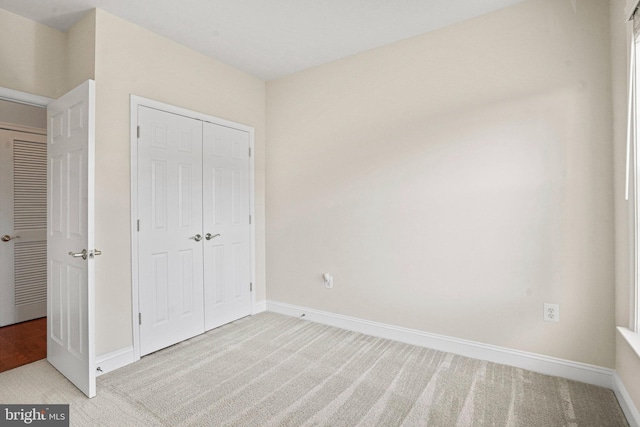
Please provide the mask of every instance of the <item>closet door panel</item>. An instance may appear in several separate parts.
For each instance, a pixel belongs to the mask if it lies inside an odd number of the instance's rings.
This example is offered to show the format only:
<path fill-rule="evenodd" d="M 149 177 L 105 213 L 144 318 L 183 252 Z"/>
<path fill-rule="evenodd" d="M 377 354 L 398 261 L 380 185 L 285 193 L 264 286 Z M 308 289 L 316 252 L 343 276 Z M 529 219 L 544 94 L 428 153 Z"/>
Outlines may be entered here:
<path fill-rule="evenodd" d="M 141 355 L 148 354 L 204 332 L 203 277 L 203 244 L 195 237 L 202 233 L 202 122 L 181 116 L 144 107 L 139 107 L 140 136 L 138 140 L 138 188 L 140 227 L 138 238 L 139 246 L 139 294 Z"/>
<path fill-rule="evenodd" d="M 251 260 L 250 243 L 249 139 L 249 134 L 244 131 L 210 123 L 204 123 L 203 134 L 203 175 L 205 183 L 203 201 L 203 229 L 207 239 L 204 246 L 205 263 L 204 267 L 205 329 L 208 330 L 251 314 L 250 271 Z"/>

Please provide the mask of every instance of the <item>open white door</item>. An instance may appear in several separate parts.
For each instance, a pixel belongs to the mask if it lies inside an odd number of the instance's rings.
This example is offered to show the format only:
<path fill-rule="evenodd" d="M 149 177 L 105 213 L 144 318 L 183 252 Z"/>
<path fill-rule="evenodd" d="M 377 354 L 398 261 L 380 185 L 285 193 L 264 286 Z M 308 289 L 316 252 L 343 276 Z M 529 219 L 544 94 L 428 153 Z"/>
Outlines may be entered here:
<path fill-rule="evenodd" d="M 94 245 L 94 167 L 95 81 L 89 80 L 49 105 L 47 109 L 48 127 L 48 152 L 47 265 L 48 269 L 47 290 L 47 313 L 48 317 L 47 356 L 48 361 L 90 398 L 96 395 L 95 368 L 94 309 L 94 255 L 99 254 Z"/>

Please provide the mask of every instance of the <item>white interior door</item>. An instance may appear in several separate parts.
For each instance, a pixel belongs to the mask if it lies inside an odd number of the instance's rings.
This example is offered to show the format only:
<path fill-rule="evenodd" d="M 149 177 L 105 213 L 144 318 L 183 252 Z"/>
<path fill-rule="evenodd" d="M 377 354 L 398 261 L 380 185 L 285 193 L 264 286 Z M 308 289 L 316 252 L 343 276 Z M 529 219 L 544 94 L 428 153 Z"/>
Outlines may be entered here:
<path fill-rule="evenodd" d="M 204 123 L 203 136 L 203 159 L 204 193 L 203 200 L 205 244 L 204 252 L 205 308 L 205 330 L 211 329 L 251 314 L 251 296 L 250 281 L 251 255 L 249 169 L 249 134 L 245 131 L 210 123 Z"/>
<path fill-rule="evenodd" d="M 174 114 L 140 106 L 138 110 L 139 137 L 138 142 L 138 205 L 139 221 L 138 244 L 140 354 L 144 355 L 192 337 L 204 332 L 202 212 L 202 122 Z"/>
<path fill-rule="evenodd" d="M 99 254 L 94 245 L 94 161 L 95 83 L 90 80 L 48 105 L 47 109 L 48 131 L 48 197 L 47 222 L 48 252 L 47 256 L 48 272 L 48 314 L 47 359 L 58 370 L 90 398 L 96 395 L 95 370 L 94 317 L 94 254 Z"/>
<path fill-rule="evenodd" d="M 46 289 L 47 285 L 46 264 L 46 213 L 47 151 L 46 136 L 32 133 L 4 130 L 0 130 L 0 293 L 0 327 L 11 324 L 46 316 Z"/>

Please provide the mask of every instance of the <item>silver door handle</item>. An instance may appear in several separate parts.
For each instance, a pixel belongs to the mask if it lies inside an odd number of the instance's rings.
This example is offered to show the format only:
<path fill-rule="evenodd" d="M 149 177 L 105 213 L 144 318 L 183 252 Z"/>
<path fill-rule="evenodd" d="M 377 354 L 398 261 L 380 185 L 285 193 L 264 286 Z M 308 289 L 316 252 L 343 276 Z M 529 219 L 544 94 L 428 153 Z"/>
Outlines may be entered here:
<path fill-rule="evenodd" d="M 95 256 L 100 255 L 101 255 L 101 251 L 96 249 L 93 249 L 95 250 L 89 252 L 89 257 L 92 258 Z"/>
<path fill-rule="evenodd" d="M 197 243 L 198 242 L 202 240 L 202 236 L 199 234 L 194 235 L 196 236 L 190 237 L 190 239 L 194 239 Z"/>
<path fill-rule="evenodd" d="M 19 236 L 12 236 L 14 237 L 7 235 L 2 235 L 4 236 L 0 237 L 0 240 L 4 242 L 8 242 L 13 239 L 17 239 L 21 237 Z"/>
<path fill-rule="evenodd" d="M 88 259 L 87 258 L 87 250 L 83 248 L 82 252 L 75 253 L 73 252 L 69 252 L 69 255 L 75 258 L 81 257 L 84 260 Z"/>
<path fill-rule="evenodd" d="M 211 240 L 215 238 L 216 237 L 220 236 L 220 234 L 218 234 L 212 235 L 211 233 L 207 233 L 205 236 L 206 240 Z"/>

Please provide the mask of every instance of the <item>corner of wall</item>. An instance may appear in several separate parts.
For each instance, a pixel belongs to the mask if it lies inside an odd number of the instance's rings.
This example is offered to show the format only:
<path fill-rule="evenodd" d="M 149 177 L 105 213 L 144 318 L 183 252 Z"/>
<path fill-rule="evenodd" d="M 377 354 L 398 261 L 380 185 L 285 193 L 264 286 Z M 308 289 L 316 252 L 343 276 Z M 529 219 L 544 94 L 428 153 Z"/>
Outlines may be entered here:
<path fill-rule="evenodd" d="M 633 235 L 630 225 L 631 213 L 628 201 L 624 199 L 626 148 L 627 102 L 627 39 L 625 24 L 625 2 L 630 8 L 631 1 L 619 0 L 611 0 L 609 4 L 610 26 L 612 90 L 613 121 L 612 132 L 612 143 L 614 151 L 614 187 L 615 227 L 615 317 L 617 325 L 627 326 L 630 315 L 630 291 L 633 279 L 630 273 L 633 254 L 632 249 L 633 241 L 628 239 Z M 640 386 L 638 388 L 637 373 L 640 368 L 640 359 L 618 328 L 616 335 L 615 350 L 615 365 L 614 390 L 631 426 L 640 424 L 640 416 L 638 410 L 640 406 Z"/>
<path fill-rule="evenodd" d="M 95 79 L 96 23 L 96 8 L 89 12 L 66 33 L 67 40 L 66 71 L 66 80 L 67 90 L 70 90 L 89 79 Z"/>
<path fill-rule="evenodd" d="M 0 69 L 0 87 L 35 95 L 54 98 L 65 92 L 66 54 L 65 34 L 57 30 L 0 8 L 0 26 L 4 35 L 0 40 L 0 58 L 6 59 Z"/>

